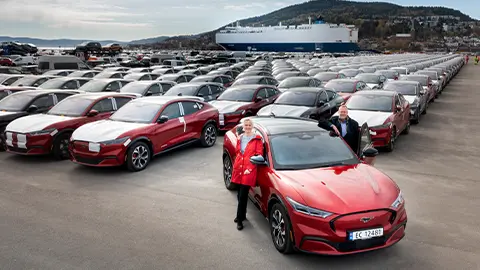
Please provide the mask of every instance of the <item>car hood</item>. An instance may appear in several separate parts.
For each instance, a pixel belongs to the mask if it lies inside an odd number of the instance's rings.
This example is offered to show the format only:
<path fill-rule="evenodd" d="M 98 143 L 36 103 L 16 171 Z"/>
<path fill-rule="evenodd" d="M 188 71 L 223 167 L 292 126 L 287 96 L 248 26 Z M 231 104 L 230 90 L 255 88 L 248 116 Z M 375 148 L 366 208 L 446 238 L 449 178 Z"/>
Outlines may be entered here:
<path fill-rule="evenodd" d="M 8 112 L 0 111 L 0 122 L 7 122 L 18 118 L 19 117 L 23 116 L 27 114 L 26 112 Z"/>
<path fill-rule="evenodd" d="M 6 130 L 14 132 L 22 133 L 26 133 L 31 132 L 40 131 L 49 126 L 58 123 L 70 120 L 76 119 L 78 117 L 70 117 L 53 115 L 41 114 L 37 114 L 35 115 L 31 115 L 19 118 L 11 122 L 6 128 Z"/>
<path fill-rule="evenodd" d="M 411 104 L 413 104 L 415 100 L 417 97 L 414 95 L 403 95 L 404 98 Z"/>
<path fill-rule="evenodd" d="M 220 113 L 228 113 L 237 111 L 240 107 L 251 104 L 252 102 L 231 101 L 222 100 L 213 100 L 215 101 L 211 101 L 210 104 L 218 109 Z"/>
<path fill-rule="evenodd" d="M 72 135 L 72 140 L 84 141 L 93 142 L 101 142 L 116 139 L 122 134 L 133 130 L 146 127 L 153 124 L 131 123 L 109 120 L 101 120 L 99 121 L 93 122 L 82 126 L 75 130 Z"/>
<path fill-rule="evenodd" d="M 276 172 L 284 179 L 288 179 L 291 185 L 303 199 L 308 206 L 322 210 L 339 214 L 362 211 L 381 208 L 389 208 L 392 203 L 396 200 L 399 190 L 398 186 L 388 177 L 373 167 L 365 164 L 354 165 L 293 171 L 282 171 Z"/>
<path fill-rule="evenodd" d="M 375 126 L 382 125 L 387 119 L 389 117 L 393 114 L 389 112 L 364 111 L 360 110 L 349 110 L 349 117 L 350 117 L 359 123 L 360 127 L 363 123 L 367 123 L 369 127 L 373 127 Z"/>
<path fill-rule="evenodd" d="M 262 108 L 257 114 L 257 115 L 262 116 L 268 116 L 272 114 L 272 113 L 276 116 L 285 116 L 298 117 L 302 116 L 305 112 L 311 109 L 311 107 L 304 106 L 282 105 L 273 104 Z"/>

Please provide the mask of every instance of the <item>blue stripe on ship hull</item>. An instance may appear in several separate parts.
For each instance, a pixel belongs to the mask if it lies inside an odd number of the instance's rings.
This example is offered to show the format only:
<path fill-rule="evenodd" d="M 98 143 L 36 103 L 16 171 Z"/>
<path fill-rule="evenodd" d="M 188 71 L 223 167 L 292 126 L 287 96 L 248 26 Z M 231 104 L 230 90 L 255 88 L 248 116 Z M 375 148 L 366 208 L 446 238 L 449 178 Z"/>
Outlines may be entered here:
<path fill-rule="evenodd" d="M 230 43 L 232 44 L 224 43 L 220 43 L 219 45 L 230 51 L 243 51 L 278 52 L 314 52 L 337 53 L 341 53 L 352 52 L 360 50 L 356 43 Z"/>

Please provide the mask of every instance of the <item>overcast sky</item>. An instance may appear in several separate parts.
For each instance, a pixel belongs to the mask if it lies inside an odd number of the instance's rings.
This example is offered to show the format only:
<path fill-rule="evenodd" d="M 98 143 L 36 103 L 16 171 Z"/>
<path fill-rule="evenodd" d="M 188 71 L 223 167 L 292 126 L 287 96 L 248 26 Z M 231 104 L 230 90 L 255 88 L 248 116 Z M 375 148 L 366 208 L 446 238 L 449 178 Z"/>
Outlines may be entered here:
<path fill-rule="evenodd" d="M 2 11 L 0 15 L 0 35 L 20 37 L 33 37 L 53 39 L 58 38 L 70 38 L 98 40 L 112 39 L 124 41 L 165 35 L 169 36 L 173 35 L 194 34 L 214 30 L 224 25 L 237 20 L 260 15 L 294 4 L 305 2 L 301 0 L 264 0 L 260 1 L 244 0 L 81 0 L 0 0 Z M 475 18 L 480 19 L 480 0 L 392 0 L 391 2 L 404 5 L 443 5 L 458 9 Z"/>

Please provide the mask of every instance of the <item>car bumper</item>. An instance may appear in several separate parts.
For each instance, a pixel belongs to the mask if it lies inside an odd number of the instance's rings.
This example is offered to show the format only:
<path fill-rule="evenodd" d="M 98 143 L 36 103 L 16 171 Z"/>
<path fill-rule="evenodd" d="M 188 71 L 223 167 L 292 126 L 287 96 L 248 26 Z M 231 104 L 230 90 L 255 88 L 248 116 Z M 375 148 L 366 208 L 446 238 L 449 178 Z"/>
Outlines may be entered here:
<path fill-rule="evenodd" d="M 373 145 L 373 147 L 383 147 L 387 146 L 390 142 L 391 138 L 391 130 L 390 128 L 386 128 L 384 129 L 371 129 L 370 132 Z"/>
<path fill-rule="evenodd" d="M 52 146 L 54 137 L 49 134 L 35 136 L 31 136 L 27 134 L 23 134 L 7 132 L 6 135 L 6 140 L 7 152 L 15 154 L 24 155 L 47 155 L 51 153 Z"/>
<path fill-rule="evenodd" d="M 380 249 L 389 247 L 400 241 L 405 236 L 405 232 L 407 221 L 407 215 L 404 208 L 399 212 L 392 211 L 387 213 L 392 213 L 393 218 L 391 222 L 384 220 L 383 224 L 375 223 L 375 219 L 371 220 L 372 225 L 366 225 L 360 221 L 361 218 L 372 213 L 377 213 L 380 220 L 387 211 L 383 210 L 377 210 L 369 212 L 355 213 L 348 215 L 343 215 L 340 219 L 347 219 L 356 220 L 356 224 L 351 222 L 352 227 L 351 231 L 366 229 L 383 227 L 383 236 L 362 240 L 357 240 L 353 241 L 349 240 L 349 231 L 348 227 L 332 229 L 331 222 L 335 223 L 339 221 L 334 221 L 335 217 L 327 220 L 307 216 L 294 212 L 291 216 L 294 233 L 296 250 L 303 252 L 326 255 L 346 255 Z"/>
<path fill-rule="evenodd" d="M 95 152 L 89 151 L 88 142 L 72 141 L 69 145 L 69 149 L 72 162 L 83 165 L 97 167 L 109 167 L 122 166 L 125 162 L 127 148 L 122 145 L 116 145 L 102 146 L 99 152 Z"/>

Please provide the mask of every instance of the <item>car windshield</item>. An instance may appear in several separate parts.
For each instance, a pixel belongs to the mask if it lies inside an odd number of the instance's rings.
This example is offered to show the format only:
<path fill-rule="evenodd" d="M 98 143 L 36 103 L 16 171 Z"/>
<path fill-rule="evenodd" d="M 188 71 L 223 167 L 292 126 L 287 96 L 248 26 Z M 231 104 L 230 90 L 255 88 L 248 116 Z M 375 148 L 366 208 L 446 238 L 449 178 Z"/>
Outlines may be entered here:
<path fill-rule="evenodd" d="M 359 80 L 366 82 L 364 83 L 376 84 L 380 83 L 379 77 L 378 75 L 368 74 L 360 74 L 354 77 Z"/>
<path fill-rule="evenodd" d="M 31 93 L 27 94 L 24 93 L 20 94 L 15 94 L 9 95 L 1 100 L 0 101 L 0 112 L 1 110 L 8 111 L 23 111 L 26 107 L 38 94 L 36 93 Z"/>
<path fill-rule="evenodd" d="M 378 111 L 383 112 L 392 112 L 392 98 L 390 95 L 362 94 L 360 95 L 352 95 L 346 104 L 348 109 L 353 110 Z"/>
<path fill-rule="evenodd" d="M 324 86 L 326 87 L 334 89 L 336 92 L 345 93 L 352 93 L 354 92 L 356 83 L 355 82 L 347 81 L 330 81 Z"/>
<path fill-rule="evenodd" d="M 137 123 L 152 123 L 155 117 L 162 106 L 162 104 L 158 104 L 143 102 L 129 102 L 123 106 L 109 118 L 112 120 L 117 121 Z"/>
<path fill-rule="evenodd" d="M 88 92 L 101 92 L 103 91 L 105 87 L 109 82 L 102 81 L 96 80 L 91 80 L 80 87 L 78 90 Z"/>
<path fill-rule="evenodd" d="M 93 99 L 79 96 L 73 96 L 63 100 L 56 105 L 51 109 L 49 110 L 47 114 L 53 115 L 76 116 L 81 116 L 92 103 Z"/>
<path fill-rule="evenodd" d="M 176 96 L 180 94 L 183 95 L 191 96 L 195 95 L 195 92 L 197 88 L 197 86 L 193 85 L 186 85 L 178 84 L 169 89 L 165 94 L 167 96 Z"/>
<path fill-rule="evenodd" d="M 287 88 L 302 87 L 309 86 L 310 81 L 311 80 L 300 77 L 292 77 L 284 80 L 277 86 L 280 88 Z"/>
<path fill-rule="evenodd" d="M 217 100 L 239 101 L 244 102 L 250 102 L 253 100 L 253 96 L 255 92 L 255 89 L 234 89 L 230 88 L 225 91 L 219 96 Z"/>
<path fill-rule="evenodd" d="M 407 81 L 415 81 L 419 82 L 422 86 L 427 86 L 428 77 L 422 76 L 413 76 L 409 75 L 411 76 L 404 76 L 400 77 L 400 80 Z"/>
<path fill-rule="evenodd" d="M 62 86 L 66 81 L 62 79 L 52 79 L 45 82 L 38 86 L 39 88 L 46 89 L 58 89 L 62 87 Z"/>
<path fill-rule="evenodd" d="M 132 82 L 126 85 L 120 89 L 120 92 L 125 93 L 133 93 L 142 94 L 144 93 L 146 88 L 150 86 L 150 84 L 148 84 Z"/>
<path fill-rule="evenodd" d="M 403 74 L 403 75 L 407 74 L 407 70 L 404 68 L 392 68 L 392 70 L 394 70 L 398 72 L 399 74 Z"/>
<path fill-rule="evenodd" d="M 417 89 L 416 85 L 414 84 L 403 84 L 393 83 L 389 84 L 386 84 L 382 90 L 395 91 L 404 95 L 416 95 Z"/>
<path fill-rule="evenodd" d="M 420 74 L 429 76 L 432 80 L 436 80 L 438 79 L 437 74 L 435 71 L 430 72 L 426 71 L 422 71 L 418 73 Z"/>
<path fill-rule="evenodd" d="M 40 79 L 38 76 L 26 76 L 12 83 L 10 86 L 32 86 L 36 81 Z"/>
<path fill-rule="evenodd" d="M 394 70 L 390 71 L 385 70 L 383 71 L 378 71 L 375 73 L 382 75 L 383 75 L 389 79 L 395 79 L 393 78 L 398 77 L 398 74 L 395 74 L 399 72 L 395 71 L 392 71 Z"/>
<path fill-rule="evenodd" d="M 286 91 L 288 92 L 284 92 L 275 100 L 274 104 L 288 105 L 303 106 L 314 107 L 315 105 L 316 98 L 317 94 L 316 92 L 312 92 L 290 91 Z"/>
<path fill-rule="evenodd" d="M 326 131 L 316 131 L 312 132 L 303 132 L 275 135 L 270 138 L 271 149 L 273 158 L 274 166 L 276 170 L 297 170 L 317 168 L 343 165 L 358 164 L 359 160 L 356 156 L 343 140 L 338 137 L 330 136 Z"/>
<path fill-rule="evenodd" d="M 336 79 L 338 76 L 338 74 L 334 73 L 319 73 L 315 75 L 315 78 L 322 81 L 328 81 L 334 79 Z"/>
<path fill-rule="evenodd" d="M 358 70 L 343 70 L 339 72 L 343 74 L 347 77 L 353 77 L 359 74 L 361 72 Z"/>

